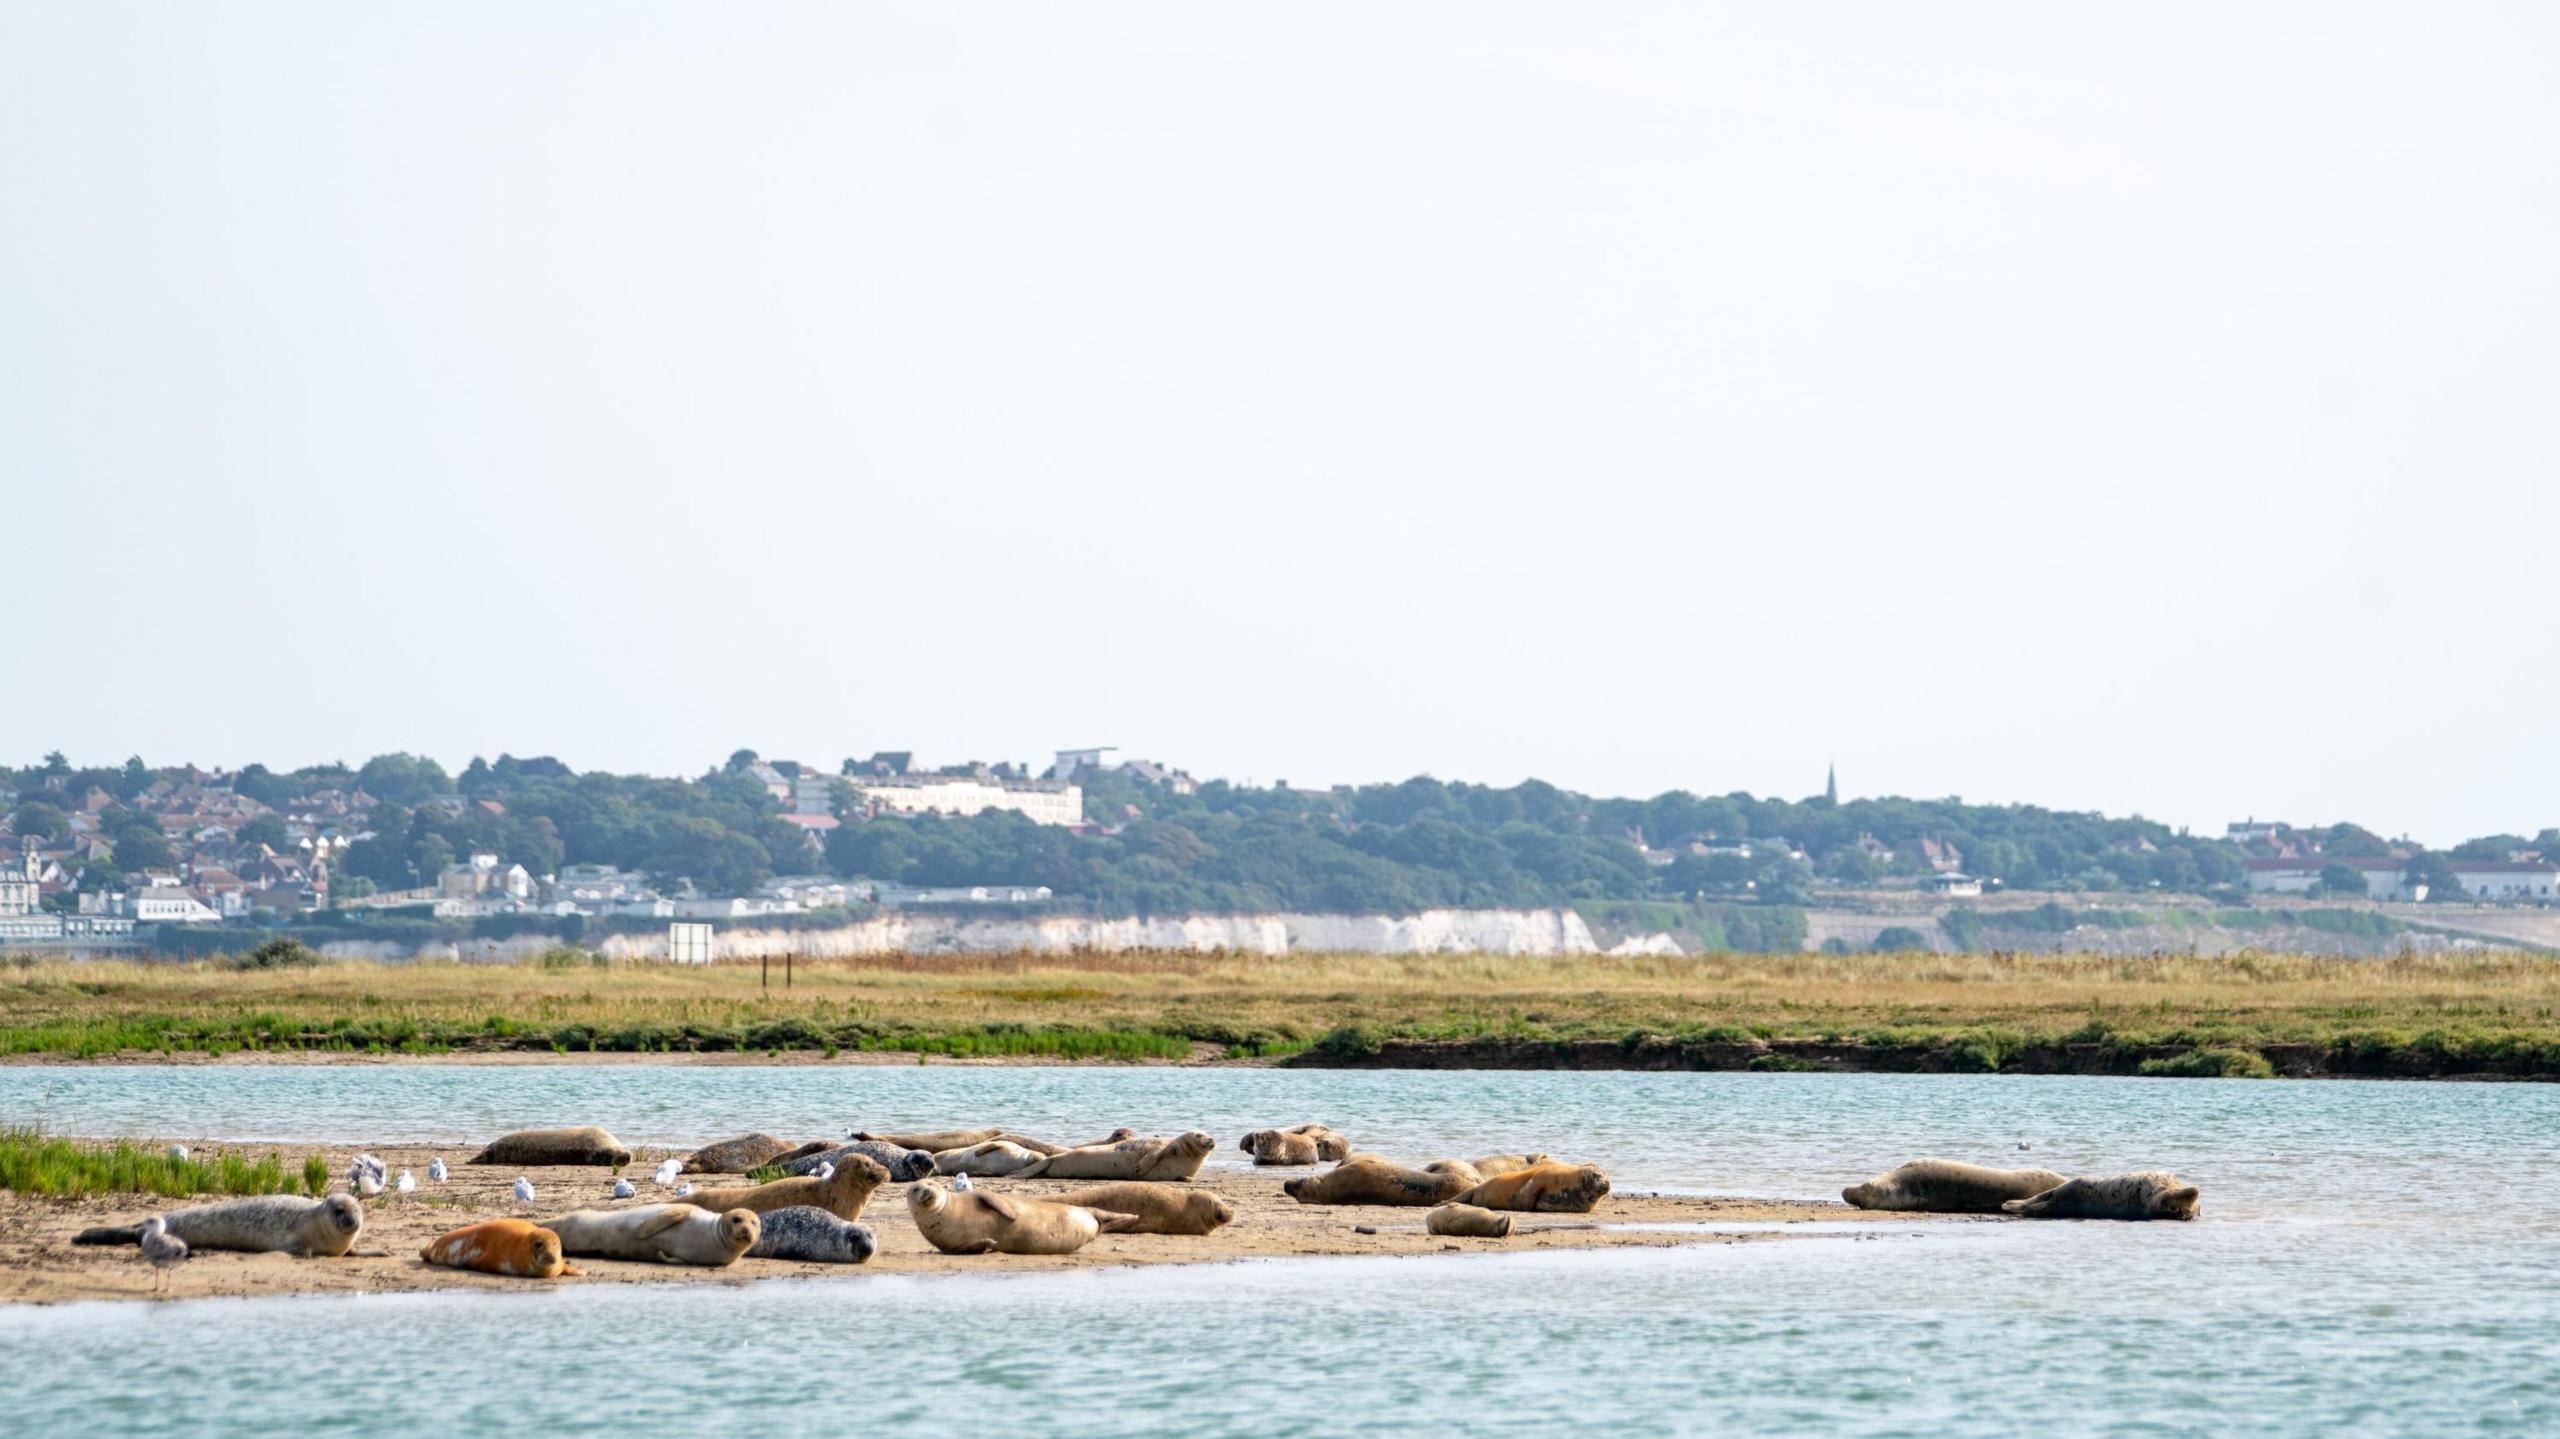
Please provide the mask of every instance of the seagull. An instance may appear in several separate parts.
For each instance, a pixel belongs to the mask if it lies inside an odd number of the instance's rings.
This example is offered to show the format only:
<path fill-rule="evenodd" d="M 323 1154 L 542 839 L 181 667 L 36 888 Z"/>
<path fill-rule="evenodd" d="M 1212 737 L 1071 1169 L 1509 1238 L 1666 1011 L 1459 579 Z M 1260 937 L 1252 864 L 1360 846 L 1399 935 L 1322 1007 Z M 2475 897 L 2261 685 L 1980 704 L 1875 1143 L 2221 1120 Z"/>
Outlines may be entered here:
<path fill-rule="evenodd" d="M 966 1192 L 971 1190 L 973 1186 L 968 1175 L 964 1173 L 953 1175 L 953 1188 L 957 1191 Z"/>
<path fill-rule="evenodd" d="M 813 1173 L 811 1177 L 822 1183 L 832 1179 L 835 1172 L 835 1166 L 830 1162 L 822 1162 Z"/>
<path fill-rule="evenodd" d="M 404 1194 L 412 1192 L 416 1187 L 416 1181 L 411 1171 L 404 1169 L 399 1172 L 394 1188 Z"/>
<path fill-rule="evenodd" d="M 655 1183 L 662 1188 L 672 1186 L 682 1171 L 682 1163 L 679 1159 L 670 1158 L 660 1164 L 654 1172 Z"/>
<path fill-rule="evenodd" d="M 675 1192 L 675 1197 L 682 1198 L 693 1193 L 695 1186 L 689 1182 L 679 1187 Z"/>
<path fill-rule="evenodd" d="M 514 1196 L 519 1202 L 530 1203 L 535 1200 L 535 1189 L 528 1178 L 519 1176 L 513 1187 Z"/>
<path fill-rule="evenodd" d="M 446 1181 L 448 1177 L 448 1170 L 442 1158 L 438 1156 L 431 1159 L 429 1170 L 429 1177 L 431 1181 L 440 1183 Z"/>
<path fill-rule="evenodd" d="M 351 1166 L 351 1189 L 359 1198 L 377 1197 L 385 1188 L 388 1177 L 387 1168 L 381 1160 L 369 1154 L 359 1154 Z"/>
<path fill-rule="evenodd" d="M 180 1144 L 172 1144 L 168 1151 L 168 1158 L 175 1162 L 184 1163 L 189 1160 L 189 1151 L 186 1145 Z"/>
<path fill-rule="evenodd" d="M 189 1246 L 182 1240 L 167 1232 L 165 1217 L 153 1216 L 143 1227 L 140 1238 L 140 1247 L 143 1258 L 155 1268 L 155 1293 L 160 1291 L 172 1269 L 189 1258 Z"/>
<path fill-rule="evenodd" d="M 636 1190 L 632 1183 L 627 1179 L 617 1178 L 612 1188 L 612 1197 L 618 1199 L 627 1199 L 635 1196 Z"/>

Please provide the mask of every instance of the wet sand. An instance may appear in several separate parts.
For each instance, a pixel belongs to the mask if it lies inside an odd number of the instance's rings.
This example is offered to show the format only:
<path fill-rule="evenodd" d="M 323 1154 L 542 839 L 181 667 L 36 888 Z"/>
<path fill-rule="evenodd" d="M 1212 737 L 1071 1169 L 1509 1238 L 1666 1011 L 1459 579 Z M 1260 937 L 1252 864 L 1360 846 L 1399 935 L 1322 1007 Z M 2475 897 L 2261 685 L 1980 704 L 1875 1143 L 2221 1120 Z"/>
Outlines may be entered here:
<path fill-rule="evenodd" d="M 675 1283 L 736 1284 L 777 1277 L 858 1279 L 869 1273 L 990 1273 L 1315 1256 L 1400 1255 L 1783 1241 L 1784 1229 L 1732 1233 L 1611 1229 L 1613 1225 L 1783 1224 L 1816 1221 L 1968 1223 L 1967 1218 L 1870 1213 L 1832 1203 L 1615 1192 L 1590 1215 L 1518 1215 L 1509 1240 L 1452 1239 L 1423 1232 L 1424 1208 L 1300 1205 L 1280 1190 L 1289 1177 L 1321 1172 L 1313 1167 L 1206 1170 L 1198 1184 L 1226 1198 L 1237 1210 L 1236 1221 L 1207 1236 L 1104 1236 L 1070 1256 L 948 1256 L 931 1249 L 907 1216 L 903 1185 L 884 1185 L 861 1218 L 878 1234 L 879 1252 L 861 1267 L 747 1259 L 723 1270 L 577 1257 L 583 1276 L 549 1284 Z M 611 1200 L 612 1175 L 602 1168 L 469 1166 L 467 1148 L 372 1147 L 394 1174 L 409 1168 L 420 1186 L 413 1194 L 387 1193 L 366 1204 L 367 1221 L 352 1255 L 332 1260 L 204 1251 L 173 1272 L 165 1292 L 180 1297 L 377 1293 L 448 1289 L 529 1290 L 548 1284 L 431 1267 L 417 1258 L 420 1248 L 451 1228 L 493 1217 L 550 1218 L 577 1208 L 629 1208 L 674 1198 L 649 1180 L 657 1161 L 682 1151 L 645 1149 L 625 1172 L 640 1192 L 633 1200 Z M 132 1247 L 74 1247 L 70 1238 L 88 1226 L 137 1223 L 152 1213 L 205 1201 L 126 1196 L 49 1199 L 0 1192 L 0 1303 L 46 1303 L 96 1299 L 150 1299 L 157 1276 Z M 1079 1181 L 974 1180 L 988 1190 L 1042 1198 L 1082 1186 Z M 323 1147 L 340 1190 L 357 1148 Z M 536 1185 L 536 1203 L 517 1202 L 511 1188 L 520 1173 Z M 443 1185 L 426 1179 L 429 1160 L 441 1154 L 452 1173 Z M 313 1147 L 282 1146 L 289 1170 Z M 228 1146 L 255 1160 L 274 1146 Z M 191 1143 L 198 1159 L 227 1147 Z"/>

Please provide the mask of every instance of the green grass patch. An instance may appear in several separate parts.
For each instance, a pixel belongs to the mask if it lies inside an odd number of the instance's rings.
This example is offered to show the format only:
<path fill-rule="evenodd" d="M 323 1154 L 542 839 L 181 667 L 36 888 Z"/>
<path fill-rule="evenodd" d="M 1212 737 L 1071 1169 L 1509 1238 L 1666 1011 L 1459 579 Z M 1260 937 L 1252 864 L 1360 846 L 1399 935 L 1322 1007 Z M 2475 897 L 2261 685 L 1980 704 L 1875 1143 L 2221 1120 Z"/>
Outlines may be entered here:
<path fill-rule="evenodd" d="M 146 1149 L 128 1142 L 94 1144 L 49 1137 L 32 1127 L 0 1128 L 0 1189 L 49 1197 L 134 1193 L 168 1197 L 260 1195 L 291 1191 L 280 1155 L 272 1153 L 255 1162 L 228 1151 L 206 1158 L 177 1159 L 164 1150 Z"/>

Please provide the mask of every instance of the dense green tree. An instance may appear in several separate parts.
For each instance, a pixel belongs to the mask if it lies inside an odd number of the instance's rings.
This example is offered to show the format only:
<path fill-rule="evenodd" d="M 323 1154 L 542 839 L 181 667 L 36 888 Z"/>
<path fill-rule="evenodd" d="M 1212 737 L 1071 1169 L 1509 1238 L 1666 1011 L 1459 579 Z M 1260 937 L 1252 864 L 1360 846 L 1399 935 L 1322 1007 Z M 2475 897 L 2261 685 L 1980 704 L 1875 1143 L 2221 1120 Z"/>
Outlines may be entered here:
<path fill-rule="evenodd" d="M 67 815 L 57 805 L 37 800 L 26 800 L 19 804 L 13 815 L 12 824 L 15 833 L 22 838 L 31 838 L 50 843 L 67 839 L 71 833 Z"/>
<path fill-rule="evenodd" d="M 437 796 L 452 793 L 454 786 L 442 767 L 432 759 L 402 752 L 374 756 L 354 776 L 356 785 L 377 800 L 412 808 Z"/>
<path fill-rule="evenodd" d="M 257 815 L 239 828 L 236 837 L 242 845 L 251 847 L 262 846 L 281 851 L 291 847 L 291 837 L 283 820 L 274 814 Z"/>
<path fill-rule="evenodd" d="M 2368 884 L 2363 872 L 2349 865 L 2332 863 L 2324 866 L 2320 871 L 2317 882 L 2318 889 L 2325 895 L 2349 897 L 2362 897 L 2368 894 Z"/>

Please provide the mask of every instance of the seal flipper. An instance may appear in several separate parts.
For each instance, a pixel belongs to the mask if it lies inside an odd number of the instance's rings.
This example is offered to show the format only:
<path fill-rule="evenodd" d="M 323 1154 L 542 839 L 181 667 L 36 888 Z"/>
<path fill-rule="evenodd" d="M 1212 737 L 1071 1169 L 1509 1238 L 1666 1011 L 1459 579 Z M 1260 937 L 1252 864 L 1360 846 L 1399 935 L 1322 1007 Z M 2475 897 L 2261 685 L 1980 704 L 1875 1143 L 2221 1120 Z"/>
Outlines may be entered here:
<path fill-rule="evenodd" d="M 1089 1209 L 1097 1221 L 1100 1233 L 1108 1234 L 1129 1231 L 1144 1223 L 1144 1218 L 1140 1216 L 1098 1209 Z"/>
<path fill-rule="evenodd" d="M 1005 1197 L 980 1190 L 972 1191 L 986 1208 L 1008 1223 L 1019 1222 L 1023 1213 L 1014 1201 Z"/>
<path fill-rule="evenodd" d="M 1017 1180 L 1034 1178 L 1041 1176 L 1049 1165 L 1051 1156 L 1041 1155 L 1035 1162 L 1016 1172 L 1010 1177 Z"/>
<path fill-rule="evenodd" d="M 81 1231 L 70 1241 L 75 1245 L 132 1245 L 140 1243 L 141 1226 L 124 1226 L 95 1227 Z"/>
<path fill-rule="evenodd" d="M 978 1241 L 966 1247 L 951 1252 L 960 1255 L 983 1255 L 997 1252 L 998 1244 L 993 1238 Z"/>
<path fill-rule="evenodd" d="M 633 1239 L 649 1239 L 670 1228 L 683 1224 L 691 1215 L 684 1211 L 699 1211 L 697 1206 L 680 1203 L 674 1203 L 662 1207 L 660 1211 L 639 1224 L 632 1235 Z"/>

